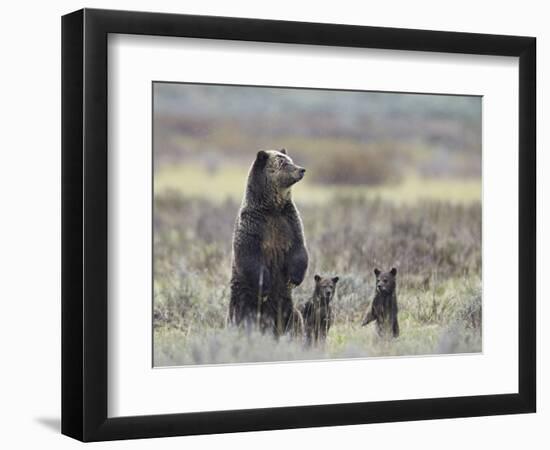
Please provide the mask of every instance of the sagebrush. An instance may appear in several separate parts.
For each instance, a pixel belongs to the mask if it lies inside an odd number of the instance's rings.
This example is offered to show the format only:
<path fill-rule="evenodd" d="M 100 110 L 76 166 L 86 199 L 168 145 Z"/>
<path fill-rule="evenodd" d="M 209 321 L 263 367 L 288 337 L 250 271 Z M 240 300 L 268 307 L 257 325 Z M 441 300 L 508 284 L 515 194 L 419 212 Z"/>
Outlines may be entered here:
<path fill-rule="evenodd" d="M 308 349 L 301 340 L 284 337 L 278 341 L 268 336 L 227 328 L 232 229 L 239 205 L 232 199 L 220 202 L 186 197 L 177 191 L 165 191 L 156 195 L 154 201 L 154 288 L 153 313 L 155 365 L 207 364 L 270 361 L 473 352 L 481 351 L 482 318 L 481 271 L 481 206 L 479 202 L 462 204 L 433 201 L 404 204 L 358 196 L 335 197 L 323 202 L 298 204 L 303 220 L 310 260 L 306 280 L 294 292 L 295 303 L 302 306 L 313 294 L 315 273 L 340 277 L 334 301 L 334 323 L 323 346 Z M 397 286 L 401 335 L 397 340 L 380 340 L 373 328 L 360 326 L 374 293 L 374 267 L 399 267 Z"/>

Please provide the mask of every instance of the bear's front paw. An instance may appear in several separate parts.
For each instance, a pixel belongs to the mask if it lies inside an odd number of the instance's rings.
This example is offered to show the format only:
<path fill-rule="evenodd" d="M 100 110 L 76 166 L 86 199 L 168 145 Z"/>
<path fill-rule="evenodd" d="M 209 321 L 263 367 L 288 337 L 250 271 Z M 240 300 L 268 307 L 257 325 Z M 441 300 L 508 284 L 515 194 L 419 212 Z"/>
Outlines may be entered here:
<path fill-rule="evenodd" d="M 289 282 L 295 286 L 299 286 L 303 282 L 307 268 L 308 264 L 308 258 L 307 253 L 304 248 L 302 251 L 298 251 L 294 253 L 290 259 L 288 267 L 288 274 Z"/>
<path fill-rule="evenodd" d="M 298 273 L 292 274 L 291 272 L 289 282 L 289 286 L 292 288 L 299 286 L 302 282 L 304 278 L 304 275 L 300 273 Z"/>

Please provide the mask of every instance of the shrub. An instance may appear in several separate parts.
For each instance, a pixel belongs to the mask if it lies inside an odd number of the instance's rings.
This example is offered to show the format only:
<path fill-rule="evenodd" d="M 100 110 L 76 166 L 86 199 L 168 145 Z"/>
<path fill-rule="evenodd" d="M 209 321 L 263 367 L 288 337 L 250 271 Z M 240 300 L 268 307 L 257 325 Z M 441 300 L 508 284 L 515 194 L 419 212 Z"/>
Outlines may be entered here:
<path fill-rule="evenodd" d="M 305 350 L 300 343 L 285 339 L 275 342 L 267 336 L 253 338 L 236 330 L 226 330 L 231 264 L 231 237 L 238 204 L 232 201 L 217 203 L 202 199 L 187 198 L 176 191 L 155 195 L 154 238 L 154 289 L 153 312 L 155 365 L 208 364 L 238 362 L 424 354 L 481 351 L 481 205 L 477 203 L 465 206 L 439 202 L 428 202 L 399 206 L 390 202 L 350 196 L 336 197 L 319 204 L 307 203 L 299 207 L 303 219 L 310 260 L 306 279 L 293 293 L 294 302 L 300 306 L 311 296 L 314 287 L 313 274 L 340 275 L 334 306 L 335 321 L 324 348 Z M 390 343 L 379 340 L 373 327 L 360 327 L 361 322 L 374 294 L 374 267 L 386 268 L 398 266 L 398 294 L 401 337 Z"/>
<path fill-rule="evenodd" d="M 338 153 L 338 151 L 326 152 L 323 157 L 313 160 L 312 180 L 320 183 L 346 185 L 357 185 L 361 184 L 370 185 L 378 185 L 391 182 L 398 182 L 401 178 L 401 174 L 392 158 L 391 152 L 367 150 L 342 153 Z"/>

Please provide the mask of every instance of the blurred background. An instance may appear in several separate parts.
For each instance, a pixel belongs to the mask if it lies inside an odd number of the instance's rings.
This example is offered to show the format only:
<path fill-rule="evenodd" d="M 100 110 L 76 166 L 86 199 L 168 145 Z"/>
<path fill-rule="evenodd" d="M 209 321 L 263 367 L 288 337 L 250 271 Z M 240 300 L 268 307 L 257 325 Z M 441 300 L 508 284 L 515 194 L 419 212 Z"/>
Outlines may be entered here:
<path fill-rule="evenodd" d="M 153 83 L 154 237 L 154 358 L 157 365 L 192 364 L 360 356 L 377 356 L 481 351 L 481 97 L 169 83 Z M 284 146 L 296 163 L 307 168 L 306 177 L 293 188 L 293 196 L 303 218 L 310 262 L 305 282 L 295 292 L 295 304 L 303 304 L 313 291 L 313 274 L 339 275 L 336 323 L 324 348 L 305 349 L 294 342 L 276 344 L 259 335 L 251 345 L 225 327 L 231 259 L 231 239 L 233 226 L 246 183 L 247 172 L 259 149 L 277 149 Z M 397 266 L 402 338 L 392 343 L 380 342 L 371 330 L 358 327 L 374 292 L 374 267 L 386 269 Z"/>
<path fill-rule="evenodd" d="M 302 187 L 310 200 L 343 191 L 361 192 L 368 186 L 370 196 L 382 196 L 397 201 L 425 198 L 438 198 L 462 201 L 480 198 L 481 150 L 481 98 L 477 97 L 347 91 L 154 83 L 154 142 L 155 188 L 159 191 L 172 188 L 182 190 L 187 194 L 206 195 L 220 199 L 242 196 L 243 178 L 257 150 L 286 147 L 295 160 L 309 169 Z"/>

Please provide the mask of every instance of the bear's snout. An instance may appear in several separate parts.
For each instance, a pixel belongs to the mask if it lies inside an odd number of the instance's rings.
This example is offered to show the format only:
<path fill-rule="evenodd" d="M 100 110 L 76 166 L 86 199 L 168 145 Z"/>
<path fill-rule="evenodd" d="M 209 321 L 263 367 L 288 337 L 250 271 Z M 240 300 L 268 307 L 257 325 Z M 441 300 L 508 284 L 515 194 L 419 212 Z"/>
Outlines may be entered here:
<path fill-rule="evenodd" d="M 304 177 L 306 170 L 305 168 L 299 167 L 298 168 L 298 173 L 301 180 Z"/>

